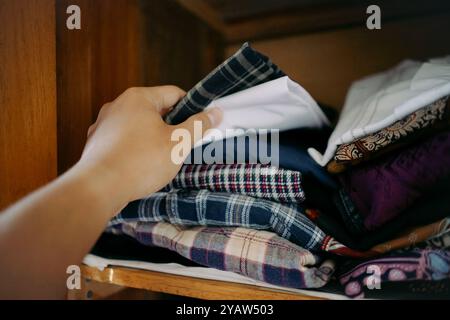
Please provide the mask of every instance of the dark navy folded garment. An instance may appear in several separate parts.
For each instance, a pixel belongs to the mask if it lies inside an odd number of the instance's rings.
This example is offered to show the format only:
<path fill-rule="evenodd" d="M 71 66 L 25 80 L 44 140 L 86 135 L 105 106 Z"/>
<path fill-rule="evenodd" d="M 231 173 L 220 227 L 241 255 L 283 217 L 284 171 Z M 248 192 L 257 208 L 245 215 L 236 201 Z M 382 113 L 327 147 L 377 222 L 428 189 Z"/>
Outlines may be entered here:
<path fill-rule="evenodd" d="M 334 177 L 327 172 L 324 168 L 316 163 L 308 154 L 307 149 L 311 147 L 319 149 L 325 145 L 329 136 L 330 129 L 296 129 L 287 131 L 279 132 L 278 167 L 285 169 L 301 172 L 303 176 L 309 176 L 313 177 L 322 184 L 332 189 L 337 189 L 337 183 Z M 249 133 L 245 137 L 245 141 L 239 137 L 234 137 L 223 140 L 213 142 L 209 144 L 200 146 L 193 150 L 187 158 L 185 163 L 190 164 L 204 164 L 203 158 L 200 158 L 201 163 L 197 163 L 198 154 L 203 154 L 206 148 L 212 150 L 211 154 L 217 164 L 254 163 L 261 163 L 266 160 L 260 157 L 272 157 L 276 156 L 271 149 L 271 135 Z M 260 148 L 260 142 L 263 137 L 265 151 Z M 214 150 L 223 150 L 219 156 L 215 154 Z M 244 141 L 243 146 L 239 143 Z"/>
<path fill-rule="evenodd" d="M 146 262 L 161 264 L 176 263 L 185 266 L 202 266 L 182 256 L 177 253 L 162 247 L 143 245 L 135 239 L 127 235 L 121 234 L 113 234 L 105 231 L 100 237 L 90 252 L 92 254 L 106 259 L 123 260 L 128 260 Z"/>
<path fill-rule="evenodd" d="M 302 174 L 302 185 L 305 196 L 305 206 L 320 209 L 325 212 L 337 212 L 336 207 L 332 200 L 332 196 L 335 192 L 337 188 L 337 183 L 334 177 L 327 172 L 324 168 L 316 163 L 310 156 L 306 150 L 311 147 L 317 150 L 325 150 L 331 128 L 325 128 L 323 129 L 298 129 L 281 132 L 279 134 L 278 161 L 278 167 L 289 170 L 297 171 Z M 199 154 L 203 154 L 208 145 L 214 159 L 223 163 L 261 163 L 261 156 L 275 157 L 271 149 L 271 135 L 266 135 L 263 140 L 265 150 L 261 152 L 259 143 L 263 134 L 246 134 L 244 144 L 240 145 L 239 138 L 235 137 L 219 141 L 213 142 L 211 144 L 200 146 L 193 150 L 187 158 L 186 163 L 197 163 L 200 158 L 200 163 L 204 163 L 204 157 L 196 157 Z M 214 150 L 222 150 L 220 155 L 215 154 Z M 255 148 L 251 146 L 258 146 Z"/>
<path fill-rule="evenodd" d="M 175 106 L 173 110 L 166 115 L 165 120 L 168 124 L 178 124 L 184 121 L 191 116 L 202 111 L 215 99 L 246 89 L 250 88 L 259 84 L 285 76 L 283 72 L 265 56 L 251 48 L 249 44 L 245 43 L 238 51 L 215 69 L 188 92 L 186 96 Z"/>

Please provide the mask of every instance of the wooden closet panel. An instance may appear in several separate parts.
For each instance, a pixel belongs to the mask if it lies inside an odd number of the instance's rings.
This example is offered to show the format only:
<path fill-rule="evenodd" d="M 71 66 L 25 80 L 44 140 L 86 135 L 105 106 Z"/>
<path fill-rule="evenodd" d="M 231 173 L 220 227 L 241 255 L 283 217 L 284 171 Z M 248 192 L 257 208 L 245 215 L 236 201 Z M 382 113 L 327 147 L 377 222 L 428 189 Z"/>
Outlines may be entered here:
<path fill-rule="evenodd" d="M 0 32 L 0 209 L 4 207 L 55 177 L 57 172 L 56 145 L 56 114 L 55 39 L 54 33 L 55 27 L 54 0 L 0 0 L 0 19 L 1 23 Z"/>
<path fill-rule="evenodd" d="M 58 168 L 60 173 L 64 172 L 78 160 L 80 156 L 85 143 L 88 127 L 95 121 L 99 108 L 105 103 L 113 99 L 128 87 L 142 85 L 140 74 L 140 16 L 136 0 L 104 0 L 100 1 L 84 0 L 57 0 L 56 4 L 57 20 L 57 51 L 58 105 Z M 66 28 L 66 10 L 69 5 L 79 5 L 81 12 L 81 30 L 70 30 Z"/>
<path fill-rule="evenodd" d="M 220 36 L 196 17 L 173 1 L 147 0 L 58 0 L 57 5 L 58 125 L 58 168 L 60 173 L 65 171 L 78 160 L 85 142 L 88 126 L 95 121 L 98 111 L 103 104 L 113 99 L 127 88 L 134 86 L 153 86 L 165 84 L 175 84 L 187 90 L 191 87 L 222 60 L 224 47 Z M 82 15 L 82 29 L 73 31 L 66 28 L 66 7 L 72 4 L 80 5 Z"/>
<path fill-rule="evenodd" d="M 141 0 L 141 9 L 145 17 L 143 48 L 144 58 L 144 73 L 145 83 L 149 85 L 173 84 L 188 90 L 218 65 L 222 62 L 224 55 L 224 46 L 223 37 L 209 26 L 175 1 Z"/>

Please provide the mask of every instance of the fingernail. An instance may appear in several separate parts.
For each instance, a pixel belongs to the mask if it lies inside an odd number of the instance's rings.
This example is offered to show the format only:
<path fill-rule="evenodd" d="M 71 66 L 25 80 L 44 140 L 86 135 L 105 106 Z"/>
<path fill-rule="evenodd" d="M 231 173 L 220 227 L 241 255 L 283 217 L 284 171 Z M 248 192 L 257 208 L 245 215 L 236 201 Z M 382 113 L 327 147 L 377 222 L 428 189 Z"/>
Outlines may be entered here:
<path fill-rule="evenodd" d="M 222 120 L 223 113 L 221 109 L 217 107 L 212 107 L 214 108 L 209 109 L 206 113 L 210 121 L 212 127 L 214 127 L 218 125 Z"/>

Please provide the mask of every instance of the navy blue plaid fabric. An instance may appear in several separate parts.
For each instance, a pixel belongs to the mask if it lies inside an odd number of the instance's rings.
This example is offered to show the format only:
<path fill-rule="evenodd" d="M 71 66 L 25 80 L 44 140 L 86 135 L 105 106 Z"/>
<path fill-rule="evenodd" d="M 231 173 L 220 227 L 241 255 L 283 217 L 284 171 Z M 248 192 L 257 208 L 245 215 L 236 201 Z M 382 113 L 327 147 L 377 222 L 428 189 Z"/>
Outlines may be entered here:
<path fill-rule="evenodd" d="M 215 69 L 194 87 L 187 94 L 165 117 L 165 121 L 169 124 L 178 124 L 184 121 L 191 116 L 204 110 L 213 100 L 254 86 L 286 75 L 265 56 L 251 48 L 246 42 L 238 51 Z"/>
<path fill-rule="evenodd" d="M 272 230 L 280 236 L 293 242 L 309 250 L 322 250 L 330 241 L 329 237 L 310 220 L 305 216 L 303 207 L 298 204 L 283 204 L 267 200 L 254 198 L 245 195 L 215 192 L 211 192 L 207 190 L 175 190 L 168 192 L 160 192 L 150 195 L 148 198 L 132 202 L 117 216 L 110 221 L 109 226 L 111 226 L 125 222 L 156 222 L 165 221 L 173 224 L 187 226 L 191 225 L 214 226 L 235 226 L 256 229 Z M 330 247 L 329 252 L 334 250 Z"/>

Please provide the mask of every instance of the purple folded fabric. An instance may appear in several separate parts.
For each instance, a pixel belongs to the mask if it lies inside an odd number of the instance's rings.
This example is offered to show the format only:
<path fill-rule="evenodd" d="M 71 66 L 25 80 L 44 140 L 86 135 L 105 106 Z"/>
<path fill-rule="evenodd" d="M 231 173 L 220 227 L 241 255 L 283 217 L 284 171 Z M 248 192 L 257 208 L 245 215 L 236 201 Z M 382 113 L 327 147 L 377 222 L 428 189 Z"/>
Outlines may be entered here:
<path fill-rule="evenodd" d="M 364 217 L 364 225 L 370 230 L 377 228 L 397 216 L 405 209 L 409 207 L 430 188 L 441 179 L 450 175 L 450 132 L 445 132 L 396 154 L 377 162 L 356 168 L 340 176 L 340 180 L 356 206 Z"/>

